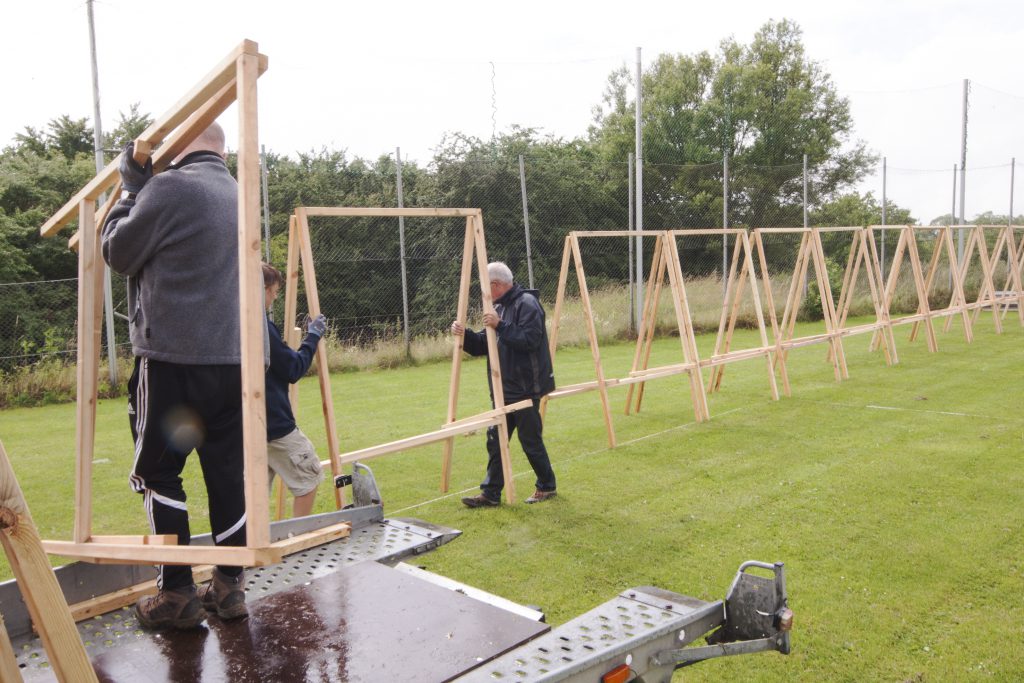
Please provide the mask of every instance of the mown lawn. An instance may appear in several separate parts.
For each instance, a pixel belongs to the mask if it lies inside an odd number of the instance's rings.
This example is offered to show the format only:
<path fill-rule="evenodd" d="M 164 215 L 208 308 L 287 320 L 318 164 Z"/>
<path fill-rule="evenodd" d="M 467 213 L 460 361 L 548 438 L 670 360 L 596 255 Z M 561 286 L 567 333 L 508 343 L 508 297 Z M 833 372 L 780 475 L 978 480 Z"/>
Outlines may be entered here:
<path fill-rule="evenodd" d="M 850 379 L 836 384 L 822 345 L 793 350 L 788 363 L 793 396 L 771 401 L 762 359 L 728 365 L 720 393 L 710 396 L 711 422 L 695 425 L 684 375 L 650 382 L 639 415 L 624 416 L 625 388 L 610 391 L 619 446 L 609 450 L 596 392 L 563 399 L 549 405 L 546 437 L 559 482 L 559 497 L 547 504 L 469 511 L 457 499 L 478 485 L 485 461 L 482 433 L 457 440 L 450 495 L 439 494 L 440 447 L 428 447 L 371 461 L 391 516 L 412 516 L 464 530 L 462 538 L 420 559 L 427 568 L 520 602 L 542 605 L 557 624 L 632 586 L 653 584 L 706 599 L 722 598 L 740 561 L 785 561 L 791 605 L 796 614 L 792 656 L 764 654 L 713 661 L 686 670 L 688 680 L 879 680 L 906 681 L 1017 680 L 1024 678 L 1024 561 L 1024 332 L 1012 316 L 1000 336 L 984 314 L 968 346 L 958 328 L 939 336 L 939 353 L 907 341 L 908 327 L 896 328 L 900 364 L 888 367 L 880 353 L 867 353 L 867 336 L 845 340 Z M 450 368 L 445 362 L 406 369 L 334 375 L 335 407 L 344 450 L 435 429 L 444 417 Z M 0 411 L 0 434 L 44 538 L 69 538 L 74 494 L 74 406 Z M 95 533 L 145 532 L 140 499 L 126 488 L 131 449 L 123 400 L 108 400 L 99 407 L 94 485 Z M 486 408 L 484 365 L 475 359 L 464 365 L 460 416 Z M 561 385 L 594 377 L 589 348 L 561 349 L 554 363 Z M 316 382 L 307 378 L 300 393 L 300 424 L 321 448 L 325 443 Z M 624 376 L 632 360 L 633 345 L 618 343 L 601 348 L 606 377 Z M 196 463 L 191 463 L 188 482 L 195 533 L 205 530 L 205 503 Z M 516 442 L 512 447 L 520 500 L 532 491 L 532 473 Z M 679 362 L 678 339 L 657 342 L 651 365 Z M 745 331 L 733 348 L 752 345 L 757 336 Z M 317 509 L 326 511 L 331 501 L 325 486 Z M 702 337 L 701 354 L 709 354 L 714 338 Z"/>

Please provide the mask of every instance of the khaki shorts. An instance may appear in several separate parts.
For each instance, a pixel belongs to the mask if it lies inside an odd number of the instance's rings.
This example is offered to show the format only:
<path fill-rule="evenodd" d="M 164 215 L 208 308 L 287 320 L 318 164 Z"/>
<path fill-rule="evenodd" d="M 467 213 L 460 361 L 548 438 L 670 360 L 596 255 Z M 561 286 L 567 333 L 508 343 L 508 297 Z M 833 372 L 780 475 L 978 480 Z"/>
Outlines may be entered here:
<path fill-rule="evenodd" d="M 325 477 L 319 460 L 311 441 L 297 428 L 285 436 L 268 442 L 267 447 L 268 477 L 269 483 L 273 484 L 275 474 L 280 475 L 283 481 L 294 496 L 301 496 L 309 493 L 317 488 Z"/>

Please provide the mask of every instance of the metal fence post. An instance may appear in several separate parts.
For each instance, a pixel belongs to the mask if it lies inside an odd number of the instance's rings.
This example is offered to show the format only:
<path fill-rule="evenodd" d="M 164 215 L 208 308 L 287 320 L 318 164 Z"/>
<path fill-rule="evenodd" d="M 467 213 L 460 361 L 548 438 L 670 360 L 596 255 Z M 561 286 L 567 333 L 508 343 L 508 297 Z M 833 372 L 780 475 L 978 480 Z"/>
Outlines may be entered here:
<path fill-rule="evenodd" d="M 635 125 L 635 190 L 636 194 L 635 207 L 636 216 L 635 221 L 635 227 L 638 232 L 643 231 L 643 220 L 642 169 L 643 165 L 642 142 L 642 80 L 641 47 L 636 48 L 636 80 Z M 638 285 L 636 289 L 635 304 L 637 316 L 643 308 L 643 296 L 642 287 L 638 284 L 643 282 L 643 264 L 642 241 L 641 235 L 636 235 L 635 256 L 636 261 L 635 274 Z"/>
<path fill-rule="evenodd" d="M 729 174 L 729 168 L 728 164 L 729 156 L 729 152 L 727 149 L 723 154 L 723 199 L 722 228 L 725 229 L 729 228 L 728 221 Z M 722 260 L 723 296 L 727 293 L 728 279 L 727 273 L 728 267 L 728 238 L 723 233 Z"/>
<path fill-rule="evenodd" d="M 271 263 L 270 228 L 270 210 L 268 196 L 268 174 L 266 162 L 266 157 L 265 146 L 261 145 L 260 162 L 264 225 L 265 247 L 265 259 L 268 264 Z"/>
<path fill-rule="evenodd" d="M 963 83 L 962 112 L 961 160 L 960 167 L 960 189 L 959 226 L 965 225 L 965 191 L 967 146 L 968 110 L 969 80 L 964 78 Z M 962 261 L 964 253 L 964 228 L 960 227 L 958 231 L 958 260 Z"/>
<path fill-rule="evenodd" d="M 103 137 L 100 112 L 100 102 L 93 7 L 93 0 L 87 0 L 87 5 L 93 93 L 94 115 L 94 152 L 97 174 L 104 169 L 105 165 L 103 154 Z M 103 290 L 109 378 L 112 385 L 116 386 L 118 379 L 118 373 L 112 292 L 111 271 L 108 265 L 104 264 Z"/>
<path fill-rule="evenodd" d="M 882 180 L 882 207 L 881 218 L 882 222 L 881 239 L 881 262 L 880 266 L 882 271 L 885 272 L 886 256 L 886 232 L 885 227 L 887 223 L 887 158 L 883 155 Z"/>
<path fill-rule="evenodd" d="M 532 261 L 530 231 L 528 213 L 527 190 L 525 172 L 524 157 L 520 153 L 519 158 L 519 168 L 522 202 L 523 217 L 525 237 L 526 253 L 529 285 L 530 289 L 534 289 L 534 279 Z"/>
<path fill-rule="evenodd" d="M 803 154 L 802 180 L 803 182 L 803 226 L 805 229 L 809 226 L 808 211 L 808 182 L 807 155 Z M 805 275 L 805 280 L 803 284 L 804 288 L 804 295 L 807 295 L 809 288 L 809 278 L 810 276 L 809 271 Z"/>
<path fill-rule="evenodd" d="M 405 348 L 407 357 L 411 354 L 409 321 L 408 294 L 406 264 L 404 217 L 400 216 L 399 221 L 400 255 L 403 310 L 403 332 Z M 402 170 L 400 152 L 400 147 L 396 147 L 396 176 L 397 204 L 400 209 L 404 207 L 403 199 Z"/>
<path fill-rule="evenodd" d="M 641 322 L 639 312 L 635 304 L 636 300 L 636 289 L 641 288 L 641 283 L 635 280 L 634 255 L 634 246 L 633 239 L 627 239 L 628 247 L 628 260 L 630 305 L 630 319 L 634 330 L 638 333 Z M 635 230 L 633 184 L 634 154 L 629 152 L 627 165 L 628 205 L 628 230 L 631 232 Z"/>
<path fill-rule="evenodd" d="M 958 166 L 955 162 L 953 165 L 953 182 L 952 205 L 949 224 L 950 223 L 951 226 L 956 219 L 957 195 L 957 174 Z M 953 274 L 953 270 L 951 267 L 950 269 L 947 286 L 952 290 Z"/>

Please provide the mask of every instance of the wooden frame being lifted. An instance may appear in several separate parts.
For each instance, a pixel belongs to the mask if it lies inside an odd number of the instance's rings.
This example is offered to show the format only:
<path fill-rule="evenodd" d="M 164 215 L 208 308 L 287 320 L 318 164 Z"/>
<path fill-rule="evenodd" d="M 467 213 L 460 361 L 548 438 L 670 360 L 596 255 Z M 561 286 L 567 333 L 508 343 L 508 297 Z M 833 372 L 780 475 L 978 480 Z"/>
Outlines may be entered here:
<path fill-rule="evenodd" d="M 106 215 L 120 193 L 119 157 L 109 164 L 40 228 L 42 237 L 51 237 L 78 215 L 78 231 L 69 244 L 78 249 L 79 267 L 78 355 L 78 395 L 76 411 L 76 466 L 75 519 L 71 541 L 42 541 L 46 552 L 92 562 L 128 564 L 206 564 L 259 566 L 278 562 L 285 555 L 348 533 L 332 526 L 274 543 L 270 539 L 266 447 L 263 351 L 263 304 L 260 247 L 259 159 L 256 82 L 269 63 L 254 41 L 241 42 L 212 71 L 135 140 L 136 157 L 140 162 L 152 153 L 154 172 L 160 173 L 193 140 L 237 100 L 239 120 L 238 167 L 238 220 L 244 468 L 247 530 L 247 547 L 176 545 L 172 537 L 144 535 L 97 536 L 92 533 L 92 462 L 94 452 L 103 266 L 98 247 L 99 232 Z M 97 213 L 96 203 L 107 190 L 113 193 Z"/>
<path fill-rule="evenodd" d="M 317 350 L 317 364 L 332 470 L 335 475 L 340 474 L 342 465 L 437 442 L 444 441 L 440 489 L 448 491 L 455 436 L 496 426 L 505 485 L 504 489 L 507 502 L 515 503 L 515 489 L 510 460 L 506 414 L 531 406 L 531 401 L 521 401 L 511 405 L 505 405 L 495 330 L 485 327 L 494 405 L 492 410 L 461 419 L 456 418 L 463 345 L 461 340 L 454 344 L 449 399 L 445 422 L 438 430 L 340 454 L 327 364 L 326 349 L 320 344 Z M 315 316 L 321 313 L 309 229 L 309 217 L 442 217 L 466 219 L 456 320 L 466 325 L 473 260 L 475 256 L 481 289 L 483 312 L 494 311 L 487 268 L 488 264 L 481 209 L 471 208 L 385 208 L 351 207 L 297 207 L 290 224 L 285 306 L 285 319 L 289 330 L 296 314 L 299 269 L 303 275 L 309 314 Z"/>

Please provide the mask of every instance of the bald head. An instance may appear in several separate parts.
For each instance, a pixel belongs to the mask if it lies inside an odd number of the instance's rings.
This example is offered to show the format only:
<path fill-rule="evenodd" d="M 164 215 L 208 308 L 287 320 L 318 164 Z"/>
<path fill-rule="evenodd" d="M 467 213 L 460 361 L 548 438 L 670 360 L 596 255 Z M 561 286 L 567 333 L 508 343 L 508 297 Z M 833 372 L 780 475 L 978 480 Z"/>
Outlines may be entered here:
<path fill-rule="evenodd" d="M 179 161 L 189 154 L 199 151 L 207 151 L 215 153 L 221 156 L 225 156 L 225 134 L 222 127 L 214 121 L 206 130 L 201 133 L 176 157 L 175 162 Z"/>

